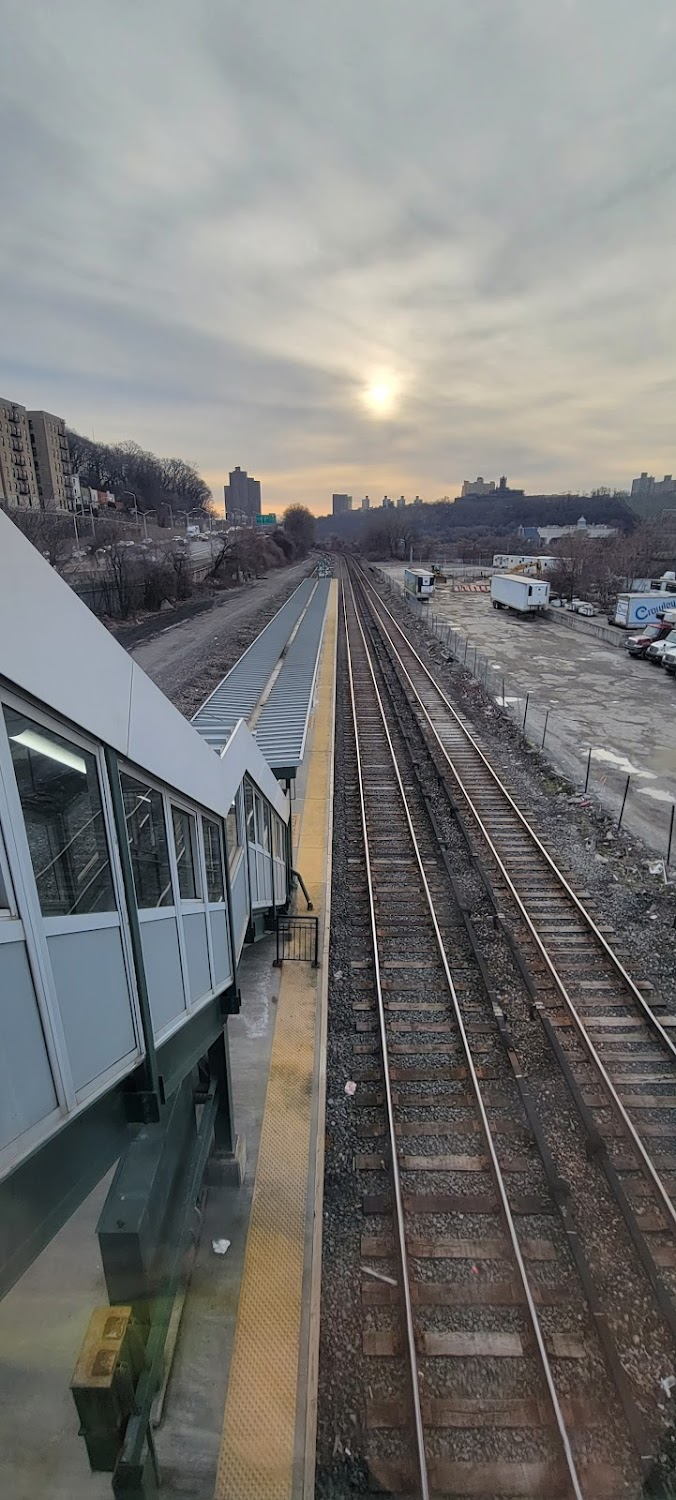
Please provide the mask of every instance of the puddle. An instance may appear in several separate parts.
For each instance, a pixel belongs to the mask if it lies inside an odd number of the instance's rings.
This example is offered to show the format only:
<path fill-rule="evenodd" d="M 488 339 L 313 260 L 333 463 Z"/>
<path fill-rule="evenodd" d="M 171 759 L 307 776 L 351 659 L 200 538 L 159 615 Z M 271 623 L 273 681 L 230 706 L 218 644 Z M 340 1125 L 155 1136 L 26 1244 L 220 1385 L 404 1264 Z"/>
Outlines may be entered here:
<path fill-rule="evenodd" d="M 657 779 L 655 773 L 637 767 L 625 756 L 611 751 L 592 747 L 592 760 L 599 760 L 607 763 L 624 774 L 650 779 Z"/>
<path fill-rule="evenodd" d="M 674 803 L 676 799 L 671 793 L 657 788 L 641 787 L 637 789 L 641 794 L 649 797 L 656 801 L 670 803 Z"/>

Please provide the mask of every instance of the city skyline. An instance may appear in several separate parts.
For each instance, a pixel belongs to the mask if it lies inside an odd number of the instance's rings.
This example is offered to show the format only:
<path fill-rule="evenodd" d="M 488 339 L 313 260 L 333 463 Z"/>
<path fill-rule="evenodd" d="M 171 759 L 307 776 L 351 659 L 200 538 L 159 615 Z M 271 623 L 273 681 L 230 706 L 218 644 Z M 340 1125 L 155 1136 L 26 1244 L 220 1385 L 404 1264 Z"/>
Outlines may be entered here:
<path fill-rule="evenodd" d="M 676 15 L 666 0 L 653 0 L 643 15 L 627 0 L 572 1 L 564 8 L 542 0 L 507 8 L 490 0 L 423 0 L 421 7 L 350 0 L 331 13 L 262 0 L 252 13 L 236 5 L 151 0 L 135 15 L 112 0 L 72 0 L 67 9 L 12 7 L 4 22 L 0 75 L 7 140 L 3 171 L 7 212 L 0 230 L 0 297 L 3 314 L 0 387 L 25 407 L 63 413 L 69 425 L 106 442 L 134 439 L 143 447 L 196 463 L 222 508 L 223 485 L 235 460 L 259 476 L 271 511 L 300 500 L 320 515 L 330 510 L 332 493 L 458 495 L 466 475 L 510 473 L 530 494 L 629 484 L 643 470 L 659 475 L 671 470 L 675 378 L 671 331 L 676 300 L 671 265 L 676 196 L 669 143 L 676 123 L 671 61 Z M 110 108 L 110 70 L 125 78 L 125 110 Z M 168 69 L 181 83 L 170 97 L 164 85 Z"/>

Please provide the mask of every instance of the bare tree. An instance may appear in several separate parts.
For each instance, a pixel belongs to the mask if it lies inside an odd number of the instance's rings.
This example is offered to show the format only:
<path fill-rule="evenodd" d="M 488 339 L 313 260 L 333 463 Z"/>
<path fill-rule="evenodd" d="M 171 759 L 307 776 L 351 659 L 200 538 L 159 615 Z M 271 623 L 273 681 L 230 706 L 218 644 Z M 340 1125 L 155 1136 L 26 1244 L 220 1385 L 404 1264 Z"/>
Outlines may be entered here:
<path fill-rule="evenodd" d="M 32 543 L 57 571 L 61 571 L 72 555 L 75 537 L 73 525 L 66 515 L 57 511 L 26 509 L 11 507 L 6 512 L 17 527 Z"/>

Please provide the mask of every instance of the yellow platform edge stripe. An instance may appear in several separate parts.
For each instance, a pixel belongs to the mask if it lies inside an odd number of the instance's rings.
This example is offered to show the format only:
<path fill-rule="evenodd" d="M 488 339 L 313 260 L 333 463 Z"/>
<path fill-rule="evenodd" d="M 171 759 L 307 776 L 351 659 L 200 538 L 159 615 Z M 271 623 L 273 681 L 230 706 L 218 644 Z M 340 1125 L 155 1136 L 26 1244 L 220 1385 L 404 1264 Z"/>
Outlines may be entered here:
<path fill-rule="evenodd" d="M 276 1021 L 215 1488 L 215 1500 L 294 1500 L 304 1492 L 308 1500 L 313 1489 L 321 1245 L 321 1191 L 324 1135 L 326 1006 L 328 982 L 328 950 L 338 585 L 334 579 L 330 586 L 297 860 L 323 931 L 322 963 L 318 971 L 305 964 L 288 964 L 282 969 Z M 303 1318 L 303 1290 L 310 1299 L 309 1315 Z M 299 1389 L 307 1408 L 299 1411 Z"/>

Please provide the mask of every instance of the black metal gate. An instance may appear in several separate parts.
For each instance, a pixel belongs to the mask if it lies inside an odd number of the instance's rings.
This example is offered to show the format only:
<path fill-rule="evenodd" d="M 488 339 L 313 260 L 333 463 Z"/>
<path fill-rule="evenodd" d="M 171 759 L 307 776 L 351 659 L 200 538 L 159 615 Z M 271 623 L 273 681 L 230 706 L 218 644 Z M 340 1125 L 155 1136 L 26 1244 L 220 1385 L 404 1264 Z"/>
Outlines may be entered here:
<path fill-rule="evenodd" d="M 283 960 L 309 962 L 317 968 L 319 960 L 319 919 L 315 917 L 278 915 L 276 919 L 276 953 L 275 966 L 281 966 Z"/>

